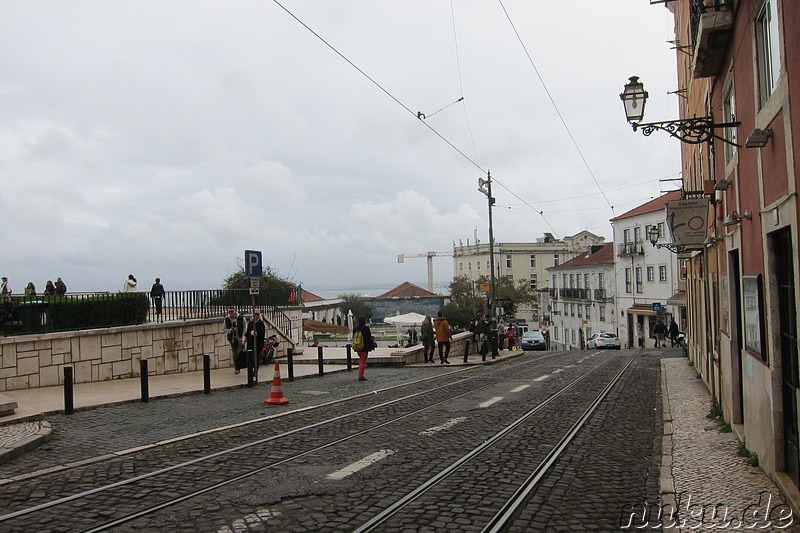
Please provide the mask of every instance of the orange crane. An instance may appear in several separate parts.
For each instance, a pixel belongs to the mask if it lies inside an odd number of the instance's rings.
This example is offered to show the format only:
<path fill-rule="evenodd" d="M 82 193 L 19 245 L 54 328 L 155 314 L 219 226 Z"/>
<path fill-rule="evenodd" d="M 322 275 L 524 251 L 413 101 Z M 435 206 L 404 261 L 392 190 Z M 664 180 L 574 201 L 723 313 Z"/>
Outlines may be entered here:
<path fill-rule="evenodd" d="M 397 257 L 398 263 L 404 263 L 404 258 L 427 258 L 428 290 L 433 293 L 434 292 L 433 273 L 433 257 L 442 256 L 448 256 L 452 257 L 455 253 L 451 252 L 436 252 L 430 251 L 424 254 L 411 255 L 399 254 Z"/>

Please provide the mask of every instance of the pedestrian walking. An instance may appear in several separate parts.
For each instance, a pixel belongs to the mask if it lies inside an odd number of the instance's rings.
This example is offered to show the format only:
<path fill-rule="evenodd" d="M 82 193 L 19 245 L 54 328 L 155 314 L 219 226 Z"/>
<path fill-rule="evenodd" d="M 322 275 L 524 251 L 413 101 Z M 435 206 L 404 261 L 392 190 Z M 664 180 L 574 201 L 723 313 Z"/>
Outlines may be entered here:
<path fill-rule="evenodd" d="M 129 274 L 128 278 L 125 281 L 123 285 L 122 292 L 129 293 L 137 291 L 137 281 L 133 275 Z"/>
<path fill-rule="evenodd" d="M 506 338 L 509 351 L 510 350 L 514 350 L 515 345 L 515 341 L 516 329 L 513 325 L 509 325 L 509 326 L 506 330 Z"/>
<path fill-rule="evenodd" d="M 497 330 L 498 346 L 498 350 L 503 350 L 505 343 L 505 328 L 502 323 L 499 323 L 498 326 Z"/>
<path fill-rule="evenodd" d="M 256 309 L 253 314 L 253 318 L 249 321 L 246 334 L 247 338 L 247 342 L 248 358 L 247 362 L 248 368 L 252 370 L 254 382 L 258 382 L 259 359 L 262 357 L 265 350 L 266 324 L 262 319 L 260 310 Z"/>
<path fill-rule="evenodd" d="M 674 347 L 679 344 L 678 339 L 679 331 L 677 323 L 672 318 L 669 328 L 669 334 L 671 342 L 671 346 Z"/>
<path fill-rule="evenodd" d="M 636 334 L 639 348 L 641 349 L 644 348 L 644 339 L 643 326 L 641 322 L 637 321 L 636 328 Z"/>
<path fill-rule="evenodd" d="M 434 324 L 435 334 L 438 345 L 438 351 L 440 360 L 440 364 L 450 364 L 448 359 L 451 346 L 452 332 L 449 323 L 443 316 L 442 312 L 438 311 L 436 320 L 434 318 Z"/>
<path fill-rule="evenodd" d="M 480 343 L 479 350 L 480 355 L 484 356 L 488 354 L 489 344 L 489 335 L 488 337 L 489 330 L 488 323 L 485 318 L 485 316 L 479 316 L 476 320 L 475 331 L 478 337 Z"/>
<path fill-rule="evenodd" d="M 0 295 L 5 296 L 9 296 L 12 294 L 12 290 L 8 281 L 7 277 L 3 276 L 2 278 L 2 282 L 0 285 Z"/>
<path fill-rule="evenodd" d="M 655 348 L 666 347 L 665 342 L 666 326 L 661 319 L 658 319 L 653 329 L 653 332 L 655 336 Z"/>
<path fill-rule="evenodd" d="M 367 361 L 368 353 L 374 350 L 376 346 L 370 328 L 366 324 L 366 317 L 360 316 L 354 329 L 353 345 L 359 357 L 358 381 L 366 381 L 365 372 Z M 357 335 L 361 338 L 360 345 L 356 342 Z"/>
<path fill-rule="evenodd" d="M 421 327 L 421 338 L 424 349 L 424 363 L 434 363 L 435 337 L 433 325 L 431 317 L 428 314 L 423 321 Z"/>
<path fill-rule="evenodd" d="M 244 316 L 240 315 L 235 308 L 230 308 L 227 316 L 224 321 L 224 327 L 227 334 L 227 339 L 231 347 L 232 360 L 235 368 L 235 374 L 239 374 L 241 368 L 245 368 L 246 364 L 241 355 L 245 347 L 246 322 Z"/>
<path fill-rule="evenodd" d="M 61 296 L 65 295 L 67 291 L 67 287 L 61 277 L 58 277 L 54 287 L 55 289 L 55 294 L 57 295 L 61 295 Z"/>
<path fill-rule="evenodd" d="M 158 277 L 154 279 L 154 283 L 151 288 L 150 295 L 155 307 L 156 315 L 156 321 L 163 322 L 162 313 L 162 308 L 165 290 Z"/>

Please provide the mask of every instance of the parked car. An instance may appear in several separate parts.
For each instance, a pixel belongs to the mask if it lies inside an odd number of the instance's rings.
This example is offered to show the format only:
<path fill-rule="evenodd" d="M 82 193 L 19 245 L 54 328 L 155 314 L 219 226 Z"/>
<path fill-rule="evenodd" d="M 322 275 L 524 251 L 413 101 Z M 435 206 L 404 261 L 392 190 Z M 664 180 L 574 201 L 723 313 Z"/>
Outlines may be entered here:
<path fill-rule="evenodd" d="M 546 350 L 546 342 L 543 334 L 539 331 L 526 331 L 521 338 L 521 344 L 522 350 Z"/>
<path fill-rule="evenodd" d="M 615 334 L 609 333 L 596 333 L 591 336 L 587 342 L 587 349 L 599 349 L 603 348 L 621 350 L 621 343 L 619 338 Z"/>

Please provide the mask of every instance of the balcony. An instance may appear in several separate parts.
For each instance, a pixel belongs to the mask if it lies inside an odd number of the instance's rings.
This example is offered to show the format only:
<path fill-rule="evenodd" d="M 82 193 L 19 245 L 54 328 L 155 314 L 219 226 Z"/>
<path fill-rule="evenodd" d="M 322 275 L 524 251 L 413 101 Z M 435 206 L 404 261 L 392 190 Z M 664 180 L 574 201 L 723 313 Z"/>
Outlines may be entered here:
<path fill-rule="evenodd" d="M 733 32 L 734 14 L 732 10 L 732 0 L 692 0 L 691 7 L 691 21 L 694 40 L 694 57 L 692 74 L 694 78 L 704 78 L 718 75 L 721 71 Z"/>
<path fill-rule="evenodd" d="M 613 301 L 613 297 L 607 295 L 606 289 L 594 289 L 594 300 L 600 302 L 609 302 Z"/>
<path fill-rule="evenodd" d="M 642 241 L 638 241 L 636 242 L 629 242 L 617 243 L 617 255 L 621 257 L 622 256 L 643 255 L 644 254 Z"/>
<path fill-rule="evenodd" d="M 553 299 L 558 299 L 559 295 L 559 290 L 555 288 L 551 288 L 549 291 L 550 298 Z"/>

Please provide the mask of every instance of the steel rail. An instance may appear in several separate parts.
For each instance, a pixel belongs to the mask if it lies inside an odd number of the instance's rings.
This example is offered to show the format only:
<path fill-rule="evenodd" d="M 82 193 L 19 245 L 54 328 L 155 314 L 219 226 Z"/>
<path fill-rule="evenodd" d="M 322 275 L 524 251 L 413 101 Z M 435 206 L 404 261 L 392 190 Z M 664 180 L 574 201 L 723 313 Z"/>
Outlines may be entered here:
<path fill-rule="evenodd" d="M 539 411 L 576 386 L 590 375 L 610 362 L 606 362 L 593 368 L 533 408 L 475 448 L 454 462 L 422 484 L 396 501 L 371 519 L 353 531 L 353 533 L 363 533 L 374 531 L 388 519 L 410 503 L 454 473 L 461 467 L 491 447 L 495 443 L 519 427 Z M 632 356 L 630 360 L 615 378 L 612 384 L 616 382 L 621 374 L 636 359 Z"/>
<path fill-rule="evenodd" d="M 429 395 L 433 392 L 445 389 L 477 379 L 486 379 L 482 376 L 472 376 L 381 403 L 268 437 L 202 456 L 191 460 L 81 492 L 68 496 L 5 514 L 0 516 L 0 523 L 26 515 L 54 507 L 96 494 L 155 477 L 212 459 L 218 458 L 306 431 L 415 398 Z M 218 488 L 239 480 L 345 441 L 404 419 L 456 398 L 473 393 L 477 390 L 492 386 L 501 381 L 493 381 L 461 394 L 433 403 L 422 408 L 355 433 L 348 436 L 305 451 L 236 476 L 227 481 L 219 482 L 211 487 Z M 542 361 L 540 357 L 534 361 L 521 362 L 495 371 L 495 374 L 524 366 L 531 366 Z M 170 500 L 152 511 L 189 499 L 181 497 L 175 500 Z M 189 498 L 208 491 L 201 489 L 192 493 Z M 131 520 L 132 517 L 120 522 L 115 521 L 115 525 Z M 88 531 L 100 531 L 104 529 L 94 529 Z M 557 355 L 553 354 L 548 359 Z M 137 513 L 138 517 L 143 513 Z"/>

